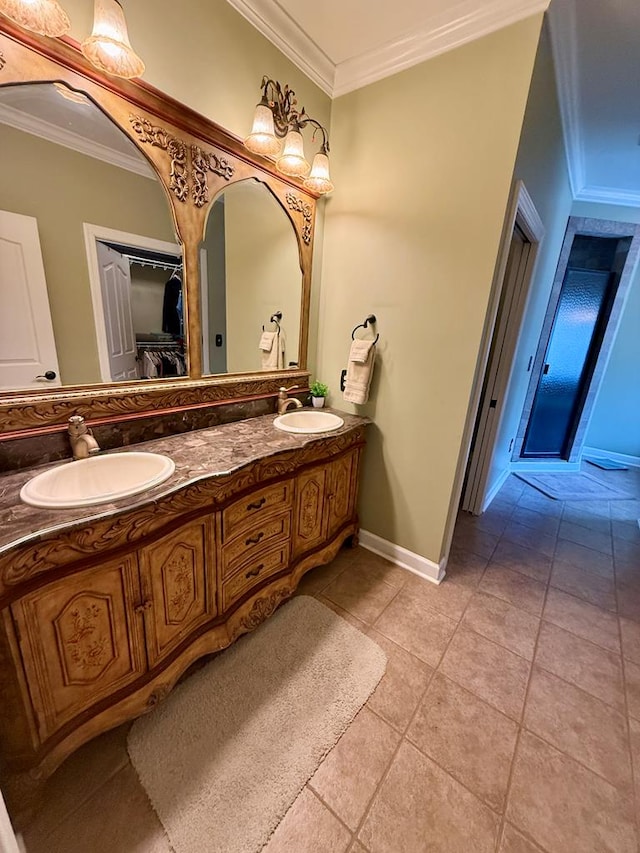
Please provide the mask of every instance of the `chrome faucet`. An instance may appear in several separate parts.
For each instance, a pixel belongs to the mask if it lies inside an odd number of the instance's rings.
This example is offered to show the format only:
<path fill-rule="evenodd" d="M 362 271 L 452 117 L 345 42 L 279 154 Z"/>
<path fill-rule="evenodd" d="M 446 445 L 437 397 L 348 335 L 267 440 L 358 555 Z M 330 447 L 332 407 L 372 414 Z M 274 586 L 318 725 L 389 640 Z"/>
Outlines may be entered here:
<path fill-rule="evenodd" d="M 296 397 L 288 398 L 287 393 L 299 387 L 295 385 L 289 388 L 281 387 L 279 389 L 277 408 L 278 415 L 284 414 L 291 405 L 298 408 L 302 408 L 302 403 Z"/>
<path fill-rule="evenodd" d="M 86 425 L 84 417 L 76 415 L 69 418 L 68 423 L 68 433 L 74 460 L 84 459 L 96 454 L 101 450 L 90 428 Z"/>

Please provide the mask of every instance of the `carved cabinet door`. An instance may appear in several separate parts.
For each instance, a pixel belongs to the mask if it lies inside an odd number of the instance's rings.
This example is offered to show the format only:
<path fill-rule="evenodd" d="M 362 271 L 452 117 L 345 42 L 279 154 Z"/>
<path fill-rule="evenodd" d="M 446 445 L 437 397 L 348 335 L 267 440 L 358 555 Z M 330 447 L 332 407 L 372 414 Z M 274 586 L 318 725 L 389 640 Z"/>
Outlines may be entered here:
<path fill-rule="evenodd" d="M 297 478 L 296 496 L 294 522 L 294 556 L 310 551 L 323 544 L 326 537 L 326 520 L 325 507 L 327 495 L 328 477 L 327 466 L 323 465 L 314 467 L 300 473 Z"/>
<path fill-rule="evenodd" d="M 173 651 L 190 633 L 216 615 L 215 596 L 215 551 L 213 545 L 213 516 L 208 516 L 186 525 L 139 551 L 139 558 L 149 666 L 153 667 Z"/>
<path fill-rule="evenodd" d="M 356 449 L 331 462 L 328 468 L 328 499 L 327 503 L 328 523 L 327 535 L 330 539 L 343 525 L 352 519 L 355 513 L 355 505 L 357 494 L 357 481 L 359 450 Z"/>
<path fill-rule="evenodd" d="M 43 588 L 26 595 L 12 605 L 12 612 L 17 630 L 26 677 L 40 737 L 43 741 L 67 722 L 100 700 L 110 696 L 146 672 L 146 660 L 141 620 L 134 610 L 141 600 L 136 555 L 127 556 L 49 583 Z"/>

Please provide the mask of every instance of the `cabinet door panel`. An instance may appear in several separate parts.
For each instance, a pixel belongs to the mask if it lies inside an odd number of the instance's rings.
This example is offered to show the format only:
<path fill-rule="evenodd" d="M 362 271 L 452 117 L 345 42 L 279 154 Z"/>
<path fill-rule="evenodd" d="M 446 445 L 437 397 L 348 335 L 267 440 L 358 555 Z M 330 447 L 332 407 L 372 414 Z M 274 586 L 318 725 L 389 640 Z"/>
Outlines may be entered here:
<path fill-rule="evenodd" d="M 189 633 L 216 615 L 215 598 L 215 552 L 213 546 L 213 517 L 209 516 L 184 526 L 141 550 L 139 554 L 149 661 L 151 667 L 168 655 Z"/>
<path fill-rule="evenodd" d="M 354 516 L 355 510 L 355 504 L 357 488 L 357 477 L 358 451 L 353 451 L 332 462 L 329 467 L 329 474 L 328 527 L 327 534 L 329 538 Z"/>
<path fill-rule="evenodd" d="M 317 466 L 298 475 L 295 512 L 295 528 L 294 551 L 295 555 L 309 551 L 321 545 L 325 538 L 326 525 L 325 520 L 325 509 L 328 481 L 327 466 Z"/>
<path fill-rule="evenodd" d="M 11 609 L 18 631 L 27 680 L 41 738 L 45 739 L 65 723 L 101 699 L 128 685 L 147 670 L 143 643 L 142 620 L 134 612 L 140 596 L 136 558 L 130 555 L 51 583 L 15 602 Z"/>

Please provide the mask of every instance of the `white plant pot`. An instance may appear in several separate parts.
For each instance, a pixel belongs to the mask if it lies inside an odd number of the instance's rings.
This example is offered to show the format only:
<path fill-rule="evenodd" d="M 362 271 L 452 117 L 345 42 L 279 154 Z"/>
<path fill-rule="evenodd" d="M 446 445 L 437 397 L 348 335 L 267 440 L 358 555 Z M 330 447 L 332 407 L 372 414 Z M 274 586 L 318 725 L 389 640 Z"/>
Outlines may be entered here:
<path fill-rule="evenodd" d="M 325 397 L 318 397 L 312 396 L 312 401 L 313 407 L 317 408 L 321 408 L 324 407 L 325 401 Z"/>

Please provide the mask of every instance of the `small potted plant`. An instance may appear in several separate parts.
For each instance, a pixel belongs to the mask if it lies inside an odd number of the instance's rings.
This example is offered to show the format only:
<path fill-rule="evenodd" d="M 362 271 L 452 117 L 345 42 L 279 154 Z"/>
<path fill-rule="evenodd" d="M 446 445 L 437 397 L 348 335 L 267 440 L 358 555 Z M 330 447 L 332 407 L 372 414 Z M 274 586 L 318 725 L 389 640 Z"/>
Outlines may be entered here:
<path fill-rule="evenodd" d="M 327 385 L 316 380 L 310 385 L 310 393 L 313 406 L 319 408 L 323 407 L 325 403 L 325 399 L 328 393 L 328 387 Z"/>

